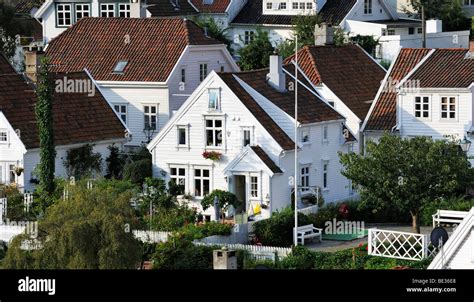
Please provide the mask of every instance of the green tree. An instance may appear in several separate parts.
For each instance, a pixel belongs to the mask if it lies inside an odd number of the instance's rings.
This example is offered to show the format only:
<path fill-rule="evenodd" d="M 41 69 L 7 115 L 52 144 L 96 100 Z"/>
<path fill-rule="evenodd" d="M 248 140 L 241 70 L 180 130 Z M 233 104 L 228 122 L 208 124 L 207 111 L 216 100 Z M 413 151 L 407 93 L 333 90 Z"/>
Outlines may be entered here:
<path fill-rule="evenodd" d="M 228 210 L 231 205 L 235 208 L 241 207 L 240 206 L 242 205 L 240 200 L 238 199 L 236 195 L 230 192 L 220 190 L 216 189 L 216 190 L 212 191 L 209 195 L 205 196 L 201 202 L 201 204 L 204 210 L 208 209 L 209 207 L 214 206 L 214 198 L 217 197 L 219 202 L 218 204 L 220 209 L 222 213 Z"/>
<path fill-rule="evenodd" d="M 264 31 L 258 27 L 251 42 L 247 45 L 239 50 L 240 59 L 239 64 L 241 69 L 245 71 L 250 70 L 265 68 L 269 66 L 269 58 L 274 52 L 274 48 L 271 43 L 268 36 L 268 32 Z"/>
<path fill-rule="evenodd" d="M 14 56 L 16 47 L 15 39 L 16 29 L 14 17 L 15 17 L 15 13 L 14 8 L 8 5 L 1 1 L 0 6 L 0 52 L 3 52 L 10 60 Z"/>
<path fill-rule="evenodd" d="M 122 156 L 120 155 L 120 151 L 119 147 L 115 146 L 115 144 L 109 146 L 108 145 L 109 155 L 106 159 L 107 171 L 106 178 L 110 179 L 112 178 L 117 179 L 121 179 L 124 165 L 124 160 Z"/>
<path fill-rule="evenodd" d="M 421 18 L 422 7 L 424 7 L 425 15 L 426 19 L 439 19 L 443 21 L 443 26 L 444 30 L 448 31 L 463 30 L 468 30 L 470 27 L 470 19 L 465 16 L 463 9 L 463 5 L 462 0 L 410 0 L 410 3 L 413 8 L 415 12 L 415 17 Z M 408 12 L 409 14 L 413 15 L 412 13 Z"/>
<path fill-rule="evenodd" d="M 54 183 L 55 163 L 56 153 L 54 140 L 53 121 L 53 114 L 52 110 L 53 106 L 53 86 L 49 76 L 50 63 L 48 57 L 43 57 L 38 71 L 37 94 L 37 102 L 35 108 L 36 118 L 38 126 L 40 149 L 40 162 L 38 167 L 39 173 L 39 190 L 44 196 L 45 201 L 54 191 Z"/>
<path fill-rule="evenodd" d="M 309 45 L 314 45 L 315 41 L 315 36 L 314 36 L 316 24 L 317 25 L 321 24 L 322 18 L 318 15 L 299 15 L 292 19 L 293 31 L 293 37 L 298 36 L 298 48 L 302 48 Z"/>
<path fill-rule="evenodd" d="M 213 18 L 207 17 L 209 18 L 204 18 L 195 20 L 195 22 L 198 26 L 207 31 L 208 36 L 209 36 L 221 42 L 226 45 L 228 50 L 232 54 L 233 51 L 231 47 L 232 43 L 232 39 L 231 41 L 227 36 L 227 33 L 229 29 L 230 28 L 221 29 L 217 24 Z"/>
<path fill-rule="evenodd" d="M 463 193 L 472 183 L 473 177 L 473 171 L 467 158 L 454 140 L 435 140 L 425 137 L 417 137 L 410 139 L 404 139 L 394 135 L 384 134 L 378 143 L 369 141 L 366 146 L 366 156 L 354 153 L 340 154 L 340 160 L 344 168 L 342 174 L 351 180 L 358 186 L 362 201 L 375 208 L 380 207 L 395 207 L 411 214 L 413 230 L 419 233 L 420 229 L 419 221 L 421 211 L 429 204 L 440 198 L 447 198 Z"/>
<path fill-rule="evenodd" d="M 131 195 L 129 192 L 119 193 L 114 188 L 102 187 L 89 190 L 81 186 L 77 185 L 70 188 L 70 198 L 66 200 L 59 200 L 48 208 L 45 216 L 39 220 L 37 239 L 41 248 L 33 251 L 25 251 L 21 249 L 21 241 L 28 239 L 26 235 L 17 236 L 12 243 L 3 262 L 4 267 L 14 269 L 20 268 L 37 269 L 135 269 L 140 261 L 140 246 L 130 230 L 134 228 L 134 212 L 129 203 Z"/>
<path fill-rule="evenodd" d="M 96 173 L 100 173 L 102 169 L 102 162 L 101 153 L 93 153 L 93 145 L 87 143 L 86 145 L 76 148 L 71 149 L 67 151 L 66 156 L 63 163 L 66 169 L 67 173 L 69 177 L 74 176 L 78 180 L 84 177 L 92 177 Z"/>

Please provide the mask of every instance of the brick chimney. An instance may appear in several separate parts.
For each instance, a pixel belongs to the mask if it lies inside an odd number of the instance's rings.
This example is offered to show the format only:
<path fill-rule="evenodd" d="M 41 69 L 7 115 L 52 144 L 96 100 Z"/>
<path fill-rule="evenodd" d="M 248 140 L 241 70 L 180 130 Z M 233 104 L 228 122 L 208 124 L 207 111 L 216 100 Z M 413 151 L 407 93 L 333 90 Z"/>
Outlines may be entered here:
<path fill-rule="evenodd" d="M 334 44 L 334 27 L 326 23 L 321 23 L 320 25 L 316 25 L 315 28 L 315 45 L 317 46 L 330 45 Z"/>
<path fill-rule="evenodd" d="M 38 82 L 37 81 L 37 71 L 40 64 L 41 59 L 44 55 L 43 48 L 42 44 L 37 44 L 33 43 L 23 48 L 24 52 L 25 60 L 25 75 L 28 79 L 34 83 Z"/>

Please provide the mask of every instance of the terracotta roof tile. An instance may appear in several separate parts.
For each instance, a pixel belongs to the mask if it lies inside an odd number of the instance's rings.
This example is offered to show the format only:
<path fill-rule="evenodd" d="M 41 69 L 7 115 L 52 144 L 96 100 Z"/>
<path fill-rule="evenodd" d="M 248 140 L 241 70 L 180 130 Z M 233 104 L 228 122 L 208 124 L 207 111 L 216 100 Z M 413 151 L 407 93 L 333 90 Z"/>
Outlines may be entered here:
<path fill-rule="evenodd" d="M 260 146 L 251 146 L 252 149 L 257 155 L 273 173 L 283 173 L 283 172 L 268 155 Z"/>
<path fill-rule="evenodd" d="M 374 108 L 370 116 L 367 117 L 368 119 L 364 130 L 372 131 L 376 130 L 383 131 L 390 131 L 396 124 L 396 107 L 397 93 L 393 91 L 383 91 L 375 101 Z M 401 80 L 408 75 L 408 74 L 430 51 L 430 49 L 418 49 L 402 48 L 396 60 L 388 77 L 391 81 L 396 82 Z"/>
<path fill-rule="evenodd" d="M 82 71 L 85 67 L 90 71 L 96 81 L 129 81 L 152 82 L 165 82 L 187 45 L 214 45 L 223 43 L 206 36 L 198 26 L 190 20 L 175 18 L 84 18 L 51 41 L 45 53 L 51 58 L 51 64 L 55 66 L 53 71 L 62 72 Z M 129 61 L 123 73 L 113 73 L 114 67 L 120 61 Z"/>
<path fill-rule="evenodd" d="M 214 3 L 210 4 L 204 4 L 205 0 L 191 0 L 192 4 L 202 13 L 225 13 L 230 4 L 231 0 L 215 0 L 211 1 Z"/>
<path fill-rule="evenodd" d="M 362 120 L 364 120 L 376 95 L 382 81 L 386 73 L 385 70 L 372 60 L 358 45 L 346 45 L 342 46 L 311 46 L 303 48 L 299 53 L 298 60 L 298 64 L 314 85 L 319 85 L 323 82 L 332 91 Z M 294 59 L 294 55 L 284 61 L 289 62 Z"/>
<path fill-rule="evenodd" d="M 53 113 L 54 135 L 56 145 L 65 145 L 123 138 L 125 129 L 116 115 L 97 89 L 94 96 L 90 97 L 85 93 L 55 93 L 53 101 Z M 21 139 L 27 149 L 39 148 L 39 139 L 34 107 L 37 99 L 33 88 L 26 83 L 21 75 L 17 74 L 11 69 L 5 68 L 8 64 L 4 57 L 0 55 L 0 109 L 5 115 L 14 129 L 21 129 Z M 52 79 L 63 79 L 65 75 L 69 79 L 91 80 L 84 72 L 68 74 L 58 74 L 52 75 Z"/>

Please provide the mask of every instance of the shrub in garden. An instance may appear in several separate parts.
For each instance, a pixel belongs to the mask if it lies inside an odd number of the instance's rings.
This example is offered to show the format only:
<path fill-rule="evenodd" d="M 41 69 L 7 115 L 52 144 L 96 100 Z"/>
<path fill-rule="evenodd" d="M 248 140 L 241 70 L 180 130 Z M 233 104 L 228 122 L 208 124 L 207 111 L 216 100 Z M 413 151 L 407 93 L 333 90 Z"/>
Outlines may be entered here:
<path fill-rule="evenodd" d="M 174 270 L 187 270 L 191 269 L 202 270 L 213 269 L 213 251 L 217 247 L 197 246 L 192 243 L 192 242 L 173 237 L 172 236 L 168 242 L 158 244 L 152 258 L 153 260 L 153 269 Z"/>
<path fill-rule="evenodd" d="M 280 247 L 291 246 L 293 243 L 294 211 L 290 208 L 286 208 L 279 212 L 274 212 L 271 218 L 256 222 L 254 225 L 254 233 L 263 245 L 272 246 L 282 246 Z M 309 217 L 300 213 L 298 215 L 298 225 L 300 226 L 307 225 L 312 223 Z"/>
<path fill-rule="evenodd" d="M 143 159 L 141 160 L 135 161 L 127 163 L 124 167 L 123 175 L 123 179 L 130 181 L 135 184 L 141 185 L 147 177 L 152 177 L 152 161 L 149 159 Z"/>
<path fill-rule="evenodd" d="M 435 200 L 431 203 L 426 205 L 421 214 L 421 224 L 431 226 L 432 224 L 432 215 L 436 213 L 437 210 L 446 210 L 465 211 L 469 211 L 474 205 L 474 199 L 467 199 L 463 197 L 455 197 L 453 198 L 441 199 Z"/>
<path fill-rule="evenodd" d="M 230 235 L 232 231 L 233 225 L 221 223 L 213 221 L 214 222 L 208 222 L 204 224 L 197 225 L 191 224 L 186 225 L 178 230 L 177 232 L 181 238 L 184 238 L 188 240 L 202 239 L 203 238 L 216 235 L 226 236 Z"/>
<path fill-rule="evenodd" d="M 213 190 L 209 195 L 205 196 L 201 202 L 201 204 L 204 210 L 212 206 L 214 206 L 214 198 L 217 197 L 219 202 L 219 208 L 221 209 L 221 213 L 227 211 L 230 206 L 237 208 L 241 206 L 241 202 L 237 197 L 236 195 L 230 192 L 225 191 L 221 190 Z"/>

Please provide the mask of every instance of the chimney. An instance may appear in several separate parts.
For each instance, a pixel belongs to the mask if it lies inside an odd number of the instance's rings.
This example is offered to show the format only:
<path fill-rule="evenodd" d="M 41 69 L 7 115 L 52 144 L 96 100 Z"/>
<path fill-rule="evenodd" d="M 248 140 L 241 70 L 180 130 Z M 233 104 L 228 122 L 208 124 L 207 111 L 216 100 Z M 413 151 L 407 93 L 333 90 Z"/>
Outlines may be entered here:
<path fill-rule="evenodd" d="M 334 44 L 334 28 L 330 25 L 326 23 L 321 23 L 320 25 L 316 25 L 315 30 L 315 45 L 317 46 L 330 45 Z"/>
<path fill-rule="evenodd" d="M 34 83 L 38 82 L 37 81 L 37 70 L 41 63 L 41 59 L 44 55 L 43 48 L 42 46 L 39 46 L 31 44 L 29 46 L 25 47 L 24 46 L 25 64 L 25 75 L 28 79 Z"/>
<path fill-rule="evenodd" d="M 442 31 L 442 20 L 435 19 L 431 19 L 426 21 L 426 33 L 441 33 Z"/>
<path fill-rule="evenodd" d="M 139 0 L 131 0 L 130 5 L 130 17 L 133 18 L 139 18 L 146 17 L 143 10 L 142 11 L 141 2 L 143 1 Z"/>
<path fill-rule="evenodd" d="M 270 71 L 267 75 L 267 79 L 269 84 L 277 90 L 281 92 L 287 91 L 286 90 L 286 79 L 284 71 L 283 73 L 283 68 L 282 66 L 283 60 L 281 56 L 276 54 L 270 56 Z"/>

